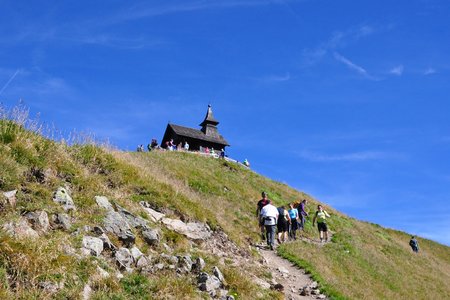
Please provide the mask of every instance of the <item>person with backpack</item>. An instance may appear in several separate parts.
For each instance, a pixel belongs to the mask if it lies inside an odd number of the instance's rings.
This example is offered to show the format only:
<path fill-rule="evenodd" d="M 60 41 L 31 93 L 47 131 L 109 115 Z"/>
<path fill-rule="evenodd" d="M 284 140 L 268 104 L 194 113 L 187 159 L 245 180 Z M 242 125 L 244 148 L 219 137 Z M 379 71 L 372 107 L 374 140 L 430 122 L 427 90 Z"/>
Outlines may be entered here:
<path fill-rule="evenodd" d="M 262 217 L 261 212 L 262 208 L 268 204 L 269 202 L 268 195 L 264 190 L 261 195 L 262 197 L 262 199 L 258 201 L 257 206 L 256 215 L 258 219 L 260 229 L 261 233 L 261 237 L 264 241 L 265 237 L 265 230 L 264 221 Z"/>
<path fill-rule="evenodd" d="M 289 234 L 289 238 L 292 240 L 296 240 L 296 232 L 298 228 L 299 214 L 297 208 L 294 207 L 294 203 L 290 203 L 289 205 L 290 209 L 288 211 L 290 219 Z"/>
<path fill-rule="evenodd" d="M 279 244 L 286 242 L 288 239 L 288 235 L 289 227 L 291 220 L 288 212 L 285 208 L 284 206 L 281 206 L 277 208 L 279 216 L 278 219 L 277 225 L 278 235 L 277 240 Z"/>
<path fill-rule="evenodd" d="M 328 241 L 328 230 L 326 222 L 326 218 L 330 218 L 330 215 L 323 209 L 322 205 L 318 205 L 316 213 L 313 219 L 313 226 L 315 226 L 316 219 L 318 221 L 317 222 L 319 233 L 320 240 L 322 243 L 325 238 L 325 242 Z"/>
<path fill-rule="evenodd" d="M 409 245 L 410 245 L 413 251 L 413 252 L 418 253 L 419 251 L 419 247 L 417 239 L 416 240 L 415 236 L 412 236 L 410 242 L 409 240 Z"/>
<path fill-rule="evenodd" d="M 261 216 L 263 220 L 266 232 L 266 238 L 268 247 L 269 246 L 270 250 L 274 250 L 274 242 L 276 230 L 277 221 L 279 217 L 278 209 L 274 206 L 272 205 L 270 200 L 268 200 L 268 204 L 265 205 L 261 210 Z"/>

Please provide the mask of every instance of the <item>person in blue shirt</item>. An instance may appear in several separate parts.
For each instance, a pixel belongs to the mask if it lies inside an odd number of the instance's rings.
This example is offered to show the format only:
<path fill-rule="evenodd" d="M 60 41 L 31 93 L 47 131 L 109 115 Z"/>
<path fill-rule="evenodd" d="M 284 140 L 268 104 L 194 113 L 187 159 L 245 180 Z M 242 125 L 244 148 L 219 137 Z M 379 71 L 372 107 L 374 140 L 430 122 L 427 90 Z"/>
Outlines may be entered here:
<path fill-rule="evenodd" d="M 291 222 L 290 221 L 289 232 L 289 238 L 295 240 L 296 240 L 296 232 L 298 229 L 299 214 L 297 208 L 294 208 L 294 203 L 290 203 L 289 205 L 290 209 L 288 211 Z"/>

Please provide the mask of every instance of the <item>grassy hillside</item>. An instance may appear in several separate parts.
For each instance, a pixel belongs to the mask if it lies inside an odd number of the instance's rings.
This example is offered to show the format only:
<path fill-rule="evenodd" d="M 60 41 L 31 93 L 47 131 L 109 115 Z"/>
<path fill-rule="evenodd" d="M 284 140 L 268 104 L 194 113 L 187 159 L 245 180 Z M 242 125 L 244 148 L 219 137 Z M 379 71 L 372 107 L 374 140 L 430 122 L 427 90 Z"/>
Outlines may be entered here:
<path fill-rule="evenodd" d="M 0 299 L 78 299 L 86 282 L 93 281 L 93 299 L 157 299 L 206 298 L 205 294 L 197 290 L 191 278 L 168 272 L 152 275 L 144 275 L 137 273 L 125 274 L 124 279 L 92 279 L 96 268 L 99 264 L 112 273 L 116 268 L 95 257 L 75 258 L 62 251 L 67 244 L 79 249 L 81 242 L 77 230 L 100 223 L 106 213 L 95 204 L 94 196 L 103 195 L 143 218 L 148 218 L 140 209 L 139 201 L 147 201 L 155 208 L 175 218 L 205 222 L 214 230 L 222 230 L 238 245 L 257 259 L 257 254 L 249 245 L 259 239 L 255 215 L 256 204 L 262 190 L 266 190 L 277 205 L 308 198 L 311 212 L 318 202 L 309 196 L 282 184 L 263 177 L 238 165 L 189 153 L 170 152 L 130 153 L 103 149 L 93 145 L 81 145 L 69 146 L 49 140 L 9 120 L 0 120 L 0 192 L 18 189 L 16 205 L 12 207 L 0 202 L 0 225 L 16 220 L 27 212 L 45 210 L 49 215 L 61 212 L 61 207 L 52 200 L 53 192 L 60 186 L 68 186 L 78 210 L 70 214 L 74 221 L 70 232 L 52 230 L 31 243 L 27 240 L 12 238 L 0 228 Z M 279 247 L 279 253 L 309 270 L 331 297 L 345 299 L 450 299 L 450 248 L 419 238 L 422 252 L 413 256 L 408 245 L 409 235 L 353 219 L 327 208 L 332 215 L 329 224 L 334 233 L 332 242 L 322 247 L 301 241 Z M 220 264 L 229 288 L 241 299 L 274 299 L 282 297 L 278 292 L 263 291 L 249 280 L 250 276 L 271 277 L 255 263 L 237 266 L 227 261 L 221 263 L 219 257 L 192 248 L 184 236 L 163 229 L 162 241 L 181 254 L 191 251 L 194 256 L 203 256 L 209 266 Z M 56 293 L 50 293 L 39 286 L 44 281 L 64 284 Z M 164 252 L 162 245 L 150 250 L 138 234 L 136 244 L 146 253 Z M 305 235 L 310 238 L 316 238 L 316 232 L 308 222 Z"/>

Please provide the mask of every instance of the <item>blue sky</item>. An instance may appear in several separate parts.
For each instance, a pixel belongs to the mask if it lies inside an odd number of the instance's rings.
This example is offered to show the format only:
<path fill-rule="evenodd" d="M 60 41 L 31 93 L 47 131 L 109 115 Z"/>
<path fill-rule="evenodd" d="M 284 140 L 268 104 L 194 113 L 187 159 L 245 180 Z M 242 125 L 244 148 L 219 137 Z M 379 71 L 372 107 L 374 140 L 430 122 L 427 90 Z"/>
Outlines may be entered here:
<path fill-rule="evenodd" d="M 161 139 L 168 121 L 195 128 L 202 120 L 208 103 L 212 104 L 216 118 L 220 121 L 219 130 L 230 143 L 229 155 L 241 160 L 247 157 L 256 171 L 304 191 L 354 217 L 423 236 L 450 245 L 450 121 L 448 116 L 450 109 L 450 2 L 437 0 L 393 1 L 248 0 L 184 1 L 0 1 L 0 102 L 13 107 L 21 98 L 33 114 L 40 113 L 41 120 L 66 132 L 74 130 L 91 132 L 121 148 L 131 150 L 155 137 Z"/>

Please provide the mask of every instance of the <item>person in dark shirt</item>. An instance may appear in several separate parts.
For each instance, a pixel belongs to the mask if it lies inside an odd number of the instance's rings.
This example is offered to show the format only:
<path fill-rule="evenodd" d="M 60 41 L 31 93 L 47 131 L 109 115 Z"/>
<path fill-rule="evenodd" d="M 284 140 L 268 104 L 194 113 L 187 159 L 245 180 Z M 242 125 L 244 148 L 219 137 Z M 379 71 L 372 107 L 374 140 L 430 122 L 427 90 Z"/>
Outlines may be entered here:
<path fill-rule="evenodd" d="M 300 204 L 298 207 L 298 212 L 300 220 L 299 224 L 299 228 L 300 230 L 304 230 L 304 225 L 306 221 L 308 214 L 305 209 L 308 202 L 305 198 Z"/>
<path fill-rule="evenodd" d="M 269 203 L 269 201 L 267 193 L 263 191 L 262 194 L 262 199 L 258 201 L 257 206 L 256 215 L 258 219 L 259 225 L 261 232 L 261 236 L 264 241 L 265 238 L 265 230 L 264 221 L 262 217 L 261 216 L 261 211 L 263 207 Z"/>
<path fill-rule="evenodd" d="M 417 253 L 419 252 L 419 247 L 417 239 L 416 240 L 415 236 L 412 236 L 410 241 L 409 244 L 414 252 Z"/>

